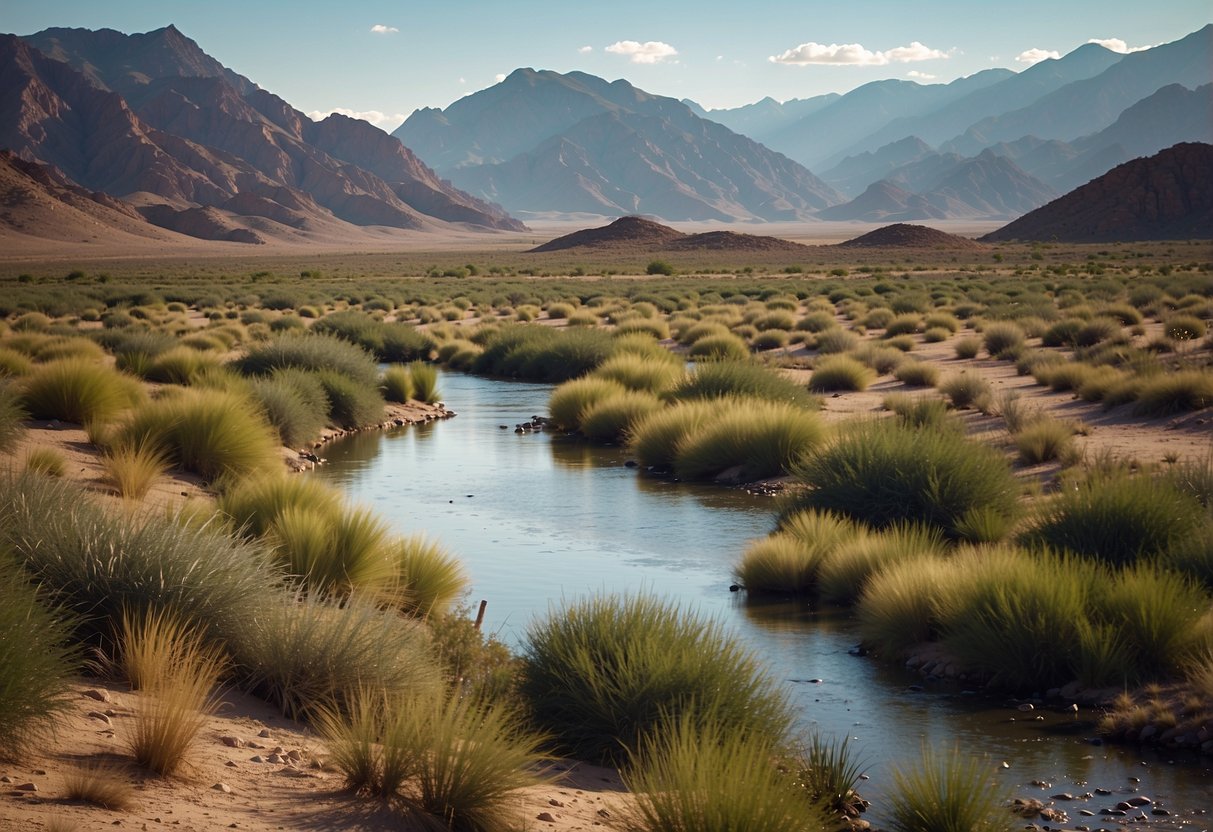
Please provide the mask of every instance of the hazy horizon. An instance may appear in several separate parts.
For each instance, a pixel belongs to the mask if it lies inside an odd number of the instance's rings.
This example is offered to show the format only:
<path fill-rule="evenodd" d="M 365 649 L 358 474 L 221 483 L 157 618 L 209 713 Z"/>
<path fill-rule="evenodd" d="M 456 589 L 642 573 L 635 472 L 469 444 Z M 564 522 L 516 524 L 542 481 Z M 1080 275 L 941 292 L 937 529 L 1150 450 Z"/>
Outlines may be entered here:
<path fill-rule="evenodd" d="M 941 84 L 998 66 L 1018 72 L 1043 58 L 1060 56 L 1094 40 L 1120 52 L 1180 39 L 1213 20 L 1206 2 L 1181 0 L 1154 7 L 1089 0 L 1060 4 L 1028 0 L 991 26 L 990 10 L 953 0 L 914 5 L 884 1 L 842 5 L 764 0 L 743 9 L 731 3 L 692 3 L 687 0 L 648 5 L 629 0 L 575 9 L 549 0 L 501 5 L 481 1 L 413 6 L 379 0 L 344 4 L 336 21 L 330 4 L 318 2 L 239 4 L 227 0 L 206 4 L 166 4 L 143 0 L 104 5 L 68 0 L 51 4 L 22 4 L 6 11 L 4 28 L 24 36 L 49 27 L 112 28 L 129 34 L 174 25 L 210 55 L 316 118 L 337 110 L 391 130 L 418 107 L 440 107 L 493 84 L 520 67 L 589 73 L 613 80 L 622 78 L 651 93 L 693 100 L 709 109 L 736 107 L 770 97 L 780 101 L 848 91 L 871 81 L 893 78 Z"/>

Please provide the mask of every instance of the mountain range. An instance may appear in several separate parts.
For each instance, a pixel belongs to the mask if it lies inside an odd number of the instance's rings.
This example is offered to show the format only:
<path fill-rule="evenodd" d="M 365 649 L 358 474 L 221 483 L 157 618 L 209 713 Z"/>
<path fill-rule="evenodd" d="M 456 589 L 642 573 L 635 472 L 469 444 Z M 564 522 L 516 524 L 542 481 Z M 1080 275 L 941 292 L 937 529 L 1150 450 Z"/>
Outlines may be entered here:
<path fill-rule="evenodd" d="M 110 30 L 51 29 L 26 37 L 0 36 L 0 146 L 24 160 L 55 169 L 47 175 L 121 200 L 147 222 L 194 237 L 246 242 L 342 235 L 357 226 L 420 230 L 457 226 L 517 230 L 525 227 L 501 209 L 451 187 L 395 139 L 367 123 L 336 114 L 316 123 L 276 96 L 218 63 L 172 26 L 144 34 L 128 35 Z"/>
<path fill-rule="evenodd" d="M 647 93 L 622 80 L 608 82 L 593 75 L 519 69 L 494 86 L 462 98 L 444 110 L 418 109 L 393 134 L 459 187 L 517 213 L 544 212 L 657 215 L 670 220 L 806 220 L 814 211 L 842 201 L 841 196 L 802 166 L 721 124 L 702 118 L 683 102 Z"/>

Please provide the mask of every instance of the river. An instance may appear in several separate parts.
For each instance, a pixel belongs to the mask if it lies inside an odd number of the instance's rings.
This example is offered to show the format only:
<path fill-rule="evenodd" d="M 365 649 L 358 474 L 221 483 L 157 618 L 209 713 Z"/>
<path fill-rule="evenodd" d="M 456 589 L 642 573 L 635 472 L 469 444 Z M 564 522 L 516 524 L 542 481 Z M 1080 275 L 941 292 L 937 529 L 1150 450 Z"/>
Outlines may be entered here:
<path fill-rule="evenodd" d="M 460 556 L 472 578 L 471 603 L 488 600 L 485 628 L 513 647 L 524 642 L 528 626 L 551 609 L 594 592 L 650 592 L 722 620 L 784 679 L 803 726 L 838 738 L 846 734 L 870 778 L 860 790 L 874 805 L 869 818 L 880 824 L 879 797 L 890 781 L 890 764 L 916 760 L 922 744 L 983 755 L 997 765 L 1017 795 L 1043 799 L 1060 792 L 1081 794 L 1102 786 L 1115 795 L 1057 805 L 1071 814 L 1071 825 L 1116 829 L 1115 818 L 1079 818 L 1079 810 L 1109 807 L 1134 788 L 1169 809 L 1171 817 L 1150 818 L 1150 830 L 1213 829 L 1213 776 L 1208 762 L 1187 754 L 1091 745 L 1097 713 L 1018 712 L 1005 698 L 987 699 L 946 683 L 930 684 L 908 671 L 847 653 L 858 639 L 845 613 L 812 610 L 807 603 L 751 605 L 741 593 L 730 593 L 731 569 L 747 542 L 768 533 L 773 523 L 773 499 L 737 490 L 652 479 L 625 465 L 626 451 L 544 433 L 515 434 L 514 425 L 545 412 L 550 385 L 490 380 L 444 372 L 439 387 L 454 419 L 390 431 L 361 433 L 331 444 L 323 452 L 329 461 L 315 474 L 380 512 L 402 533 L 426 532 Z"/>

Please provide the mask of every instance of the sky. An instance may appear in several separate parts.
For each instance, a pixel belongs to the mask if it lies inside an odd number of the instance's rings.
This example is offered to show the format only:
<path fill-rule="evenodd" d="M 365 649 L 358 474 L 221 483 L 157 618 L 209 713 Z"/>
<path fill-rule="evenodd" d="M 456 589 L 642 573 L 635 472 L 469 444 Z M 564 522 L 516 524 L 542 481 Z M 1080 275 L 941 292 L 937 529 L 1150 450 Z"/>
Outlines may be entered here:
<path fill-rule="evenodd" d="M 341 2 L 258 0 L 3 0 L 0 4 L 0 31 L 26 35 L 53 26 L 143 32 L 173 24 L 224 64 L 317 118 L 335 110 L 365 118 L 390 132 L 415 108 L 441 106 L 496 83 L 517 67 L 586 72 L 612 80 L 622 78 L 651 93 L 693 100 L 710 109 L 740 106 L 769 96 L 779 101 L 850 90 L 870 81 L 895 78 L 942 84 L 995 66 L 1019 71 L 1036 61 L 1064 54 L 1094 39 L 1120 52 L 1176 40 L 1213 21 L 1210 0 L 1046 0 L 1020 0 L 997 4 L 975 0 L 854 0 L 825 3 L 814 0 L 556 0 L 345 0 Z"/>

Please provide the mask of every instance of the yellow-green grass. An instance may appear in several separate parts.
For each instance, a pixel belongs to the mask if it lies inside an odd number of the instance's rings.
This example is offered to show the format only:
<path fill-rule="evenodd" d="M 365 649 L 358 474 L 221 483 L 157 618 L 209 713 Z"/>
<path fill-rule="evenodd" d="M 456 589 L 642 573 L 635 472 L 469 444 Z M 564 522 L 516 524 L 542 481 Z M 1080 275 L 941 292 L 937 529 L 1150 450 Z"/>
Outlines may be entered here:
<path fill-rule="evenodd" d="M 623 442 L 630 435 L 635 425 L 654 413 L 664 409 L 663 402 L 650 392 L 627 390 L 599 400 L 584 412 L 581 419 L 580 432 L 589 439 L 602 442 Z"/>
<path fill-rule="evenodd" d="M 126 811 L 134 805 L 134 786 L 116 766 L 94 763 L 74 766 L 64 774 L 64 796 L 69 800 L 83 802 L 113 811 Z"/>
<path fill-rule="evenodd" d="M 899 381 L 908 386 L 933 387 L 939 382 L 940 372 L 937 366 L 922 361 L 908 360 L 898 365 L 891 374 Z"/>
<path fill-rule="evenodd" d="M 646 737 L 625 771 L 624 780 L 635 801 L 626 818 L 630 828 L 653 832 L 825 832 L 833 827 L 821 805 L 807 798 L 803 787 L 774 763 L 777 751 L 766 737 L 743 733 L 723 721 L 700 722 L 683 717 Z"/>
<path fill-rule="evenodd" d="M 326 371 L 315 372 L 315 378 L 319 381 L 328 402 L 328 416 L 330 423 L 342 428 L 349 429 L 359 428 L 379 424 L 383 419 L 385 402 L 379 392 L 377 384 L 366 385 L 350 377 L 335 371 Z M 414 381 L 415 395 L 419 395 Z"/>
<path fill-rule="evenodd" d="M 252 347 L 246 355 L 235 362 L 236 369 L 247 375 L 268 375 L 276 370 L 289 368 L 337 373 L 360 385 L 374 387 L 377 382 L 378 372 L 374 357 L 360 347 L 331 334 L 310 334 L 303 335 L 285 335 Z"/>
<path fill-rule="evenodd" d="M 25 431 L 25 427 L 23 423 L 27 416 L 10 386 L 6 384 L 0 384 L 0 452 L 6 452 L 12 448 Z"/>
<path fill-rule="evenodd" d="M 815 347 L 820 354 L 827 354 L 844 353 L 855 349 L 859 342 L 859 338 L 855 333 L 838 328 L 824 330 L 817 335 Z"/>
<path fill-rule="evenodd" d="M 819 591 L 822 598 L 831 603 L 852 604 L 861 596 L 871 576 L 883 569 L 904 562 L 941 556 L 944 548 L 942 535 L 937 530 L 922 526 L 897 524 L 880 531 L 857 535 L 842 542 L 824 555 L 818 574 Z"/>
<path fill-rule="evenodd" d="M 39 592 L 30 584 L 22 570 L 6 549 L 0 551 L 0 760 L 17 761 L 52 734 L 61 714 L 70 702 L 69 683 L 79 656 L 69 640 L 74 621 L 45 602 L 45 592 Z"/>
<path fill-rule="evenodd" d="M 973 407 L 983 411 L 991 405 L 992 389 L 989 383 L 977 373 L 969 373 L 962 371 L 947 377 L 936 386 L 939 392 L 948 397 L 954 407 L 961 409 Z"/>
<path fill-rule="evenodd" d="M 20 352 L 0 346 L 0 377 L 15 377 L 25 375 L 32 371 L 34 364 L 29 358 Z"/>
<path fill-rule="evenodd" d="M 554 609 L 530 628 L 523 651 L 524 663 L 520 689 L 539 728 L 551 735 L 558 749 L 579 759 L 620 761 L 643 746 L 647 736 L 672 719 L 686 719 L 699 728 L 720 720 L 740 733 L 763 737 L 773 744 L 783 740 L 791 723 L 787 702 L 755 656 L 726 634 L 720 623 L 655 598 L 643 596 L 599 596 Z"/>
<path fill-rule="evenodd" d="M 1025 337 L 1023 331 L 1017 324 L 1010 322 L 997 322 L 986 325 L 982 333 L 983 345 L 990 357 L 995 358 L 1013 358 L 1016 351 L 1023 346 Z"/>
<path fill-rule="evenodd" d="M 53 361 L 77 358 L 95 361 L 99 361 L 105 357 L 105 350 L 95 342 L 87 338 L 66 336 L 50 338 L 38 347 L 34 357 L 40 363 L 48 363 Z"/>
<path fill-rule="evenodd" d="M 387 368 L 383 373 L 380 386 L 385 399 L 390 402 L 403 403 L 409 401 L 413 396 L 413 389 L 411 373 L 405 365 L 394 365 Z"/>
<path fill-rule="evenodd" d="M 223 365 L 221 359 L 213 353 L 201 352 L 186 346 L 180 346 L 168 350 L 151 359 L 141 374 L 148 380 L 157 382 L 184 385 L 193 384 L 202 375 L 216 371 Z"/>
<path fill-rule="evenodd" d="M 29 450 L 24 456 L 24 471 L 51 477 L 63 477 L 67 471 L 67 460 L 63 453 L 54 447 L 37 447 Z"/>
<path fill-rule="evenodd" d="M 270 532 L 281 513 L 288 509 L 294 509 L 304 513 L 330 515 L 338 514 L 343 503 L 339 493 L 318 479 L 286 475 L 281 471 L 266 476 L 247 480 L 221 494 L 218 499 L 218 508 L 230 518 L 234 527 L 249 537 L 260 537 Z"/>
<path fill-rule="evenodd" d="M 736 480 L 749 481 L 786 474 L 800 464 L 823 443 L 826 435 L 825 423 L 816 413 L 791 404 L 760 400 L 735 400 L 735 404 L 679 443 L 674 456 L 674 471 L 679 478 L 692 479 L 710 478 L 736 468 Z"/>
<path fill-rule="evenodd" d="M 400 588 L 400 606 L 412 615 L 426 617 L 447 615 L 468 588 L 468 578 L 459 560 L 439 544 L 422 536 L 412 536 L 397 540 L 390 544 L 388 550 L 394 561 Z"/>
<path fill-rule="evenodd" d="M 669 407 L 651 414 L 634 425 L 630 440 L 630 447 L 640 465 L 646 468 L 669 470 L 673 468 L 678 449 L 688 437 L 697 433 L 730 406 L 730 399 L 694 399 L 678 402 Z"/>
<path fill-rule="evenodd" d="M 802 387 L 771 368 L 750 360 L 738 361 L 724 361 L 701 364 L 671 394 L 673 398 L 680 399 L 735 397 L 745 397 L 797 404 L 804 407 L 813 407 L 817 401 Z"/>
<path fill-rule="evenodd" d="M 617 336 L 622 336 L 634 334 L 642 334 L 648 337 L 659 341 L 669 338 L 670 334 L 668 324 L 662 319 L 633 318 L 619 323 L 614 331 Z"/>
<path fill-rule="evenodd" d="M 797 784 L 809 799 L 830 814 L 832 822 L 827 828 L 837 823 L 839 828 L 850 825 L 847 819 L 866 808 L 856 789 L 864 778 L 862 764 L 854 758 L 849 746 L 849 737 L 845 736 L 840 740 L 827 739 L 821 732 L 815 730 L 794 746 L 793 753 L 785 765 L 790 766 Z"/>
<path fill-rule="evenodd" d="M 594 376 L 615 381 L 631 390 L 642 391 L 658 395 L 674 388 L 686 376 L 681 361 L 671 353 L 663 351 L 656 355 L 644 355 L 628 352 L 616 354 L 606 361 L 594 371 Z M 669 356 L 664 359 L 658 356 Z"/>
<path fill-rule="evenodd" d="M 790 334 L 784 330 L 773 329 L 760 332 L 752 338 L 750 344 L 752 348 L 757 351 L 766 351 L 774 349 L 780 349 L 787 346 L 790 339 Z"/>
<path fill-rule="evenodd" d="M 849 391 L 863 391 L 875 378 L 875 373 L 863 363 L 846 355 L 835 355 L 821 358 L 816 362 L 808 385 L 810 390 L 818 392 Z"/>
<path fill-rule="evenodd" d="M 898 420 L 903 426 L 915 428 L 929 428 L 934 430 L 958 428 L 959 424 L 950 419 L 946 400 L 928 395 L 913 395 L 906 393 L 889 393 L 882 398 L 882 406 L 896 415 Z"/>
<path fill-rule="evenodd" d="M 133 447 L 153 447 L 164 452 L 171 462 L 212 482 L 222 477 L 243 477 L 280 466 L 278 435 L 254 409 L 245 397 L 225 391 L 185 389 L 174 395 L 163 397 L 141 408 L 118 429 L 114 441 Z"/>
<path fill-rule="evenodd" d="M 198 634 L 162 614 L 150 614 L 143 618 L 134 618 L 123 634 L 121 649 L 124 657 L 139 654 L 140 693 L 132 728 L 127 743 L 136 762 L 161 776 L 171 776 L 186 762 L 191 746 L 203 727 L 207 716 L 217 705 L 214 688 L 226 663 L 221 650 L 215 645 L 206 645 Z"/>
<path fill-rule="evenodd" d="M 815 333 L 821 333 L 831 329 L 839 328 L 834 314 L 823 310 L 809 312 L 798 321 L 795 328 L 799 331 Z"/>
<path fill-rule="evenodd" d="M 391 590 L 399 571 L 389 552 L 390 533 L 387 525 L 370 510 L 346 507 L 334 512 L 319 513 L 288 506 L 278 513 L 267 541 L 290 575 L 297 577 L 309 590 L 344 595 L 354 590 L 376 593 Z"/>
<path fill-rule="evenodd" d="M 1207 333 L 1207 325 L 1203 320 L 1193 315 L 1180 314 L 1171 316 L 1164 321 L 1164 333 L 1170 339 L 1183 342 L 1198 340 Z"/>
<path fill-rule="evenodd" d="M 730 334 L 711 335 L 695 340 L 688 351 L 691 358 L 703 360 L 725 360 L 734 361 L 746 359 L 750 354 L 749 348 L 744 340 L 736 335 Z"/>
<path fill-rule="evenodd" d="M 924 746 L 920 760 L 896 767 L 893 772 L 894 788 L 889 798 L 890 832 L 1011 832 L 1014 818 L 1005 806 L 1008 800 L 1006 787 L 997 779 L 994 764 L 990 761 L 970 756 L 956 748 L 938 753 Z"/>
<path fill-rule="evenodd" d="M 1157 375 L 1141 380 L 1136 391 L 1135 415 L 1153 417 L 1164 416 L 1213 406 L 1213 372 L 1208 369 L 1191 369 Z"/>
<path fill-rule="evenodd" d="M 851 522 L 832 514 L 806 510 L 792 513 L 782 518 L 777 532 L 752 544 L 748 547 L 735 571 L 738 580 L 750 593 L 805 593 L 816 586 L 820 566 L 825 557 L 836 547 L 860 533 Z"/>
<path fill-rule="evenodd" d="M 127 409 L 139 403 L 143 397 L 143 391 L 137 380 L 90 360 L 76 358 L 52 362 L 41 366 L 20 380 L 18 392 L 20 403 L 33 419 L 54 419 L 81 424 L 95 420 L 111 420 Z"/>
<path fill-rule="evenodd" d="M 293 448 L 299 448 L 314 443 L 323 430 L 328 420 L 329 402 L 323 386 L 315 374 L 297 370 L 277 371 L 270 376 L 254 378 L 249 384 L 249 394 L 277 433 L 282 445 Z"/>
<path fill-rule="evenodd" d="M 1046 417 L 1034 420 L 1015 434 L 1014 440 L 1021 460 L 1027 464 L 1032 465 L 1054 460 L 1068 458 L 1073 454 L 1074 438 L 1073 428 L 1070 424 Z"/>
<path fill-rule="evenodd" d="M 907 359 L 902 351 L 888 345 L 888 342 L 867 342 L 860 345 L 850 352 L 849 355 L 874 370 L 877 375 L 891 373 Z"/>
<path fill-rule="evenodd" d="M 976 358 L 982 346 L 982 341 L 976 337 L 970 336 L 966 336 L 955 341 L 953 345 L 953 351 L 958 359 L 971 359 Z"/>
<path fill-rule="evenodd" d="M 440 394 L 438 390 L 438 375 L 437 368 L 432 365 L 419 361 L 414 361 L 409 366 L 413 397 L 420 401 L 430 404 L 436 403 L 440 398 Z"/>
<path fill-rule="evenodd" d="M 600 401 L 627 392 L 627 388 L 618 382 L 610 379 L 589 376 L 564 383 L 553 392 L 549 400 L 549 412 L 551 420 L 558 426 L 568 430 L 578 430 L 587 412 Z"/>
<path fill-rule="evenodd" d="M 886 565 L 870 578 L 857 602 L 856 612 L 863 644 L 881 657 L 896 660 L 921 643 L 931 641 L 939 636 L 938 594 L 947 583 L 948 572 L 953 568 L 945 558 L 937 556 L 925 556 Z"/>

